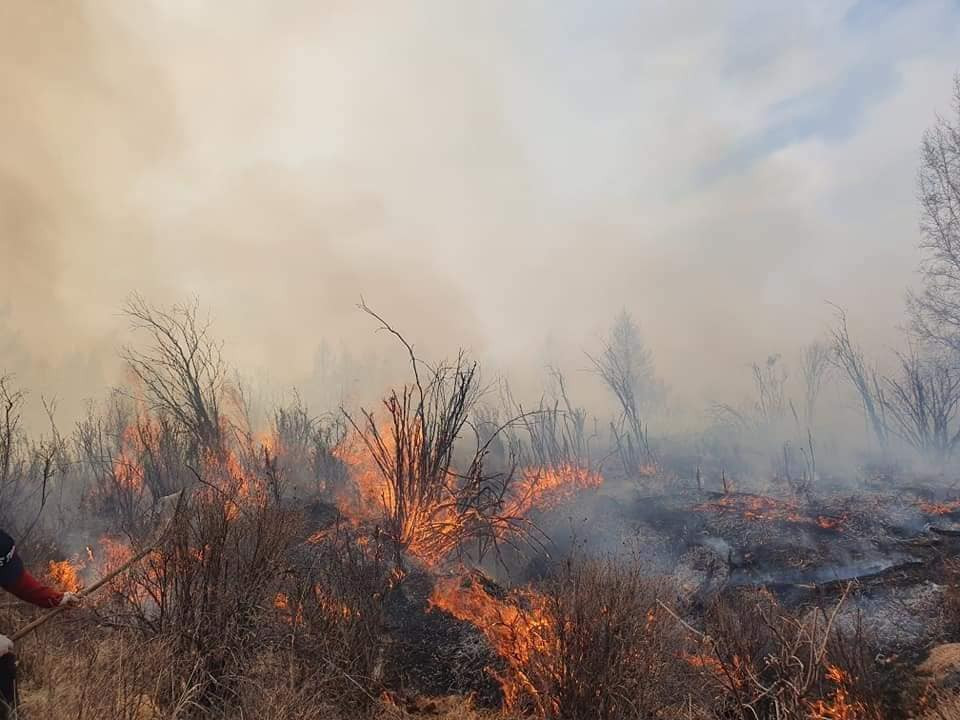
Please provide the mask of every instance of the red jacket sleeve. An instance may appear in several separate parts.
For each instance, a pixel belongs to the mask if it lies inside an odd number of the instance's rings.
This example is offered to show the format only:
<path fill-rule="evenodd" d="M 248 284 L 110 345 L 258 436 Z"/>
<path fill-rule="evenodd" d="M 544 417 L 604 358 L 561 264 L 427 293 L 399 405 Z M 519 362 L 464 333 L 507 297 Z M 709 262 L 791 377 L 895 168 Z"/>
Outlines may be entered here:
<path fill-rule="evenodd" d="M 49 587 L 43 585 L 32 576 L 28 571 L 24 570 L 16 580 L 4 586 L 4 589 L 24 601 L 43 608 L 52 608 L 58 606 L 62 600 L 63 594 Z"/>

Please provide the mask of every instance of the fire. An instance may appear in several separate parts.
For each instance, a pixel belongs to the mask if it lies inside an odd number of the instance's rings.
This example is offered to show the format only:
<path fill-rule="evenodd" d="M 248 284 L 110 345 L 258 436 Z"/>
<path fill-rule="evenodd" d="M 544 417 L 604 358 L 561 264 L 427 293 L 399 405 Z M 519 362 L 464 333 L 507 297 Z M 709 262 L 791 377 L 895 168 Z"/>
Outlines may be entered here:
<path fill-rule="evenodd" d="M 437 580 L 429 601 L 431 607 L 444 611 L 459 619 L 470 623 L 481 631 L 491 646 L 507 665 L 509 671 L 505 674 L 488 667 L 488 672 L 501 684 L 505 705 L 509 708 L 516 707 L 523 695 L 538 696 L 524 670 L 534 653 L 547 651 L 556 641 L 556 633 L 545 613 L 546 598 L 528 589 L 511 591 L 502 601 L 487 593 L 476 578 L 463 578 L 449 577 Z"/>
<path fill-rule="evenodd" d="M 866 717 L 866 708 L 861 702 L 851 700 L 848 688 L 850 681 L 849 675 L 841 668 L 834 665 L 829 665 L 826 675 L 826 679 L 836 686 L 829 699 L 823 700 L 818 700 L 811 703 L 810 713 L 810 720 L 859 720 Z"/>
<path fill-rule="evenodd" d="M 717 658 L 710 655 L 706 655 L 701 653 L 696 654 L 684 653 L 682 657 L 691 667 L 709 670 L 717 675 L 721 675 L 724 671 L 722 663 Z"/>
<path fill-rule="evenodd" d="M 145 473 L 141 460 L 144 448 L 140 431 L 142 423 L 149 421 L 138 418 L 133 422 L 125 427 L 120 438 L 118 452 L 113 461 L 113 475 L 121 488 L 132 490 L 141 490 L 144 485 Z"/>
<path fill-rule="evenodd" d="M 485 522 L 478 509 L 457 503 L 454 489 L 444 486 L 429 497 L 406 497 L 399 504 L 394 486 L 386 476 L 361 438 L 355 434 L 334 449 L 334 454 L 347 468 L 353 491 L 342 494 L 337 503 L 346 516 L 355 523 L 380 522 L 386 517 L 400 526 L 387 528 L 410 554 L 429 564 L 437 564 L 449 556 L 467 528 Z M 584 489 L 599 487 L 603 480 L 600 474 L 574 465 L 565 465 L 552 468 L 527 468 L 517 475 L 499 513 L 502 517 L 523 518 L 533 511 L 552 509 Z M 393 442 L 393 430 L 389 425 L 378 428 L 379 437 L 389 452 Z M 494 529 L 500 539 L 511 530 L 508 523 Z M 444 480 L 455 484 L 456 478 L 452 476 Z"/>
<path fill-rule="evenodd" d="M 69 592 L 78 592 L 82 586 L 79 577 L 81 569 L 73 564 L 68 560 L 61 561 L 50 561 L 48 568 L 48 572 L 51 579 L 57 586 Z"/>
<path fill-rule="evenodd" d="M 848 513 L 843 513 L 838 516 L 817 515 L 816 523 L 820 528 L 828 530 L 835 530 L 844 524 L 848 517 Z"/>
<path fill-rule="evenodd" d="M 345 603 L 331 598 L 327 590 L 321 584 L 316 584 L 313 589 L 314 591 L 314 598 L 318 605 L 323 611 L 328 616 L 339 619 L 347 620 L 353 617 L 360 617 L 360 613 L 356 610 Z"/>
<path fill-rule="evenodd" d="M 763 520 L 804 524 L 812 524 L 827 530 L 835 530 L 842 526 L 849 515 L 845 513 L 838 516 L 826 515 L 810 516 L 794 501 L 754 495 L 728 495 L 718 500 L 700 504 L 693 508 L 698 511 L 713 511 L 737 513 L 750 520 Z"/>
<path fill-rule="evenodd" d="M 696 653 L 682 653 L 681 657 L 690 667 L 707 671 L 715 679 L 725 684 L 731 684 L 736 688 L 742 688 L 745 683 L 745 678 L 749 676 L 743 663 L 738 655 L 734 655 L 726 666 L 717 656 L 700 651 Z"/>
<path fill-rule="evenodd" d="M 99 541 L 101 551 L 101 558 L 99 563 L 101 574 L 106 574 L 114 570 L 130 559 L 134 553 L 131 547 L 124 541 L 107 536 L 103 536 Z"/>
<path fill-rule="evenodd" d="M 281 451 L 280 440 L 276 433 L 263 431 L 265 432 L 254 433 L 254 445 L 261 452 L 275 458 Z"/>
<path fill-rule="evenodd" d="M 922 512 L 928 515 L 932 515 L 941 516 L 950 514 L 960 510 L 960 499 L 952 501 L 934 502 L 927 502 L 921 501 L 916 504 Z"/>
<path fill-rule="evenodd" d="M 286 593 L 278 592 L 275 596 L 273 604 L 275 608 L 281 616 L 282 621 L 293 626 L 301 626 L 303 623 L 303 608 L 301 603 L 291 603 Z"/>
<path fill-rule="evenodd" d="M 359 437 L 353 436 L 333 449 L 333 455 L 347 466 L 350 479 L 356 491 L 355 495 L 339 498 L 339 504 L 347 516 L 357 520 L 379 518 L 385 510 L 391 508 L 395 502 L 393 489 L 387 481 L 372 455 Z M 390 443 L 391 434 L 388 426 L 382 426 L 379 432 L 385 443 Z"/>
<path fill-rule="evenodd" d="M 532 511 L 537 510 L 542 511 L 554 508 L 573 497 L 581 491 L 600 487 L 604 480 L 599 473 L 571 464 L 567 464 L 553 468 L 526 468 L 515 482 L 509 507 L 508 514 L 520 517 L 526 516 Z"/>
<path fill-rule="evenodd" d="M 108 586 L 114 595 L 122 596 L 128 601 L 143 604 L 150 600 L 149 586 L 157 583 L 161 576 L 158 568 L 159 552 L 154 551 L 147 556 L 137 568 L 112 580 Z M 92 560 L 92 569 L 100 578 L 117 569 L 133 557 L 135 553 L 134 548 L 124 539 L 108 536 L 99 538 L 97 551 L 88 547 L 88 553 Z M 133 576 L 140 578 L 135 582 L 130 582 Z M 101 595 L 104 599 L 109 596 Z"/>
<path fill-rule="evenodd" d="M 360 612 L 341 601 L 333 599 L 322 585 L 318 584 L 314 586 L 312 595 L 314 603 L 311 607 L 319 610 L 324 618 L 339 622 L 361 617 Z M 286 593 L 280 591 L 274 596 L 273 607 L 281 616 L 283 622 L 295 626 L 304 625 L 305 611 L 304 603 L 299 600 L 292 601 Z"/>

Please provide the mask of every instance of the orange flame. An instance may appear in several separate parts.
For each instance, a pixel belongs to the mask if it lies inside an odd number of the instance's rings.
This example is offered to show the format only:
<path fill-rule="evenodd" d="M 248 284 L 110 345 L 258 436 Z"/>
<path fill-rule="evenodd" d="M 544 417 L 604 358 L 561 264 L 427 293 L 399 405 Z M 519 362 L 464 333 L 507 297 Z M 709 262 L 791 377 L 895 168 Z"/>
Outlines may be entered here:
<path fill-rule="evenodd" d="M 475 508 L 461 507 L 446 494 L 434 500 L 405 498 L 402 514 L 398 512 L 395 489 L 375 460 L 369 449 L 358 435 L 354 434 L 334 450 L 334 454 L 347 468 L 353 491 L 342 494 L 337 503 L 346 516 L 355 522 L 376 521 L 385 517 L 396 518 L 403 526 L 391 529 L 410 553 L 428 564 L 436 564 L 448 556 L 464 529 L 479 519 Z M 552 468 L 527 468 L 517 476 L 502 509 L 503 517 L 524 518 L 532 511 L 550 509 L 569 499 L 581 490 L 598 487 L 602 482 L 600 474 L 571 464 Z M 378 429 L 378 435 L 389 453 L 394 442 L 392 427 L 385 425 Z M 509 524 L 497 528 L 494 532 L 506 534 L 511 530 Z"/>
<path fill-rule="evenodd" d="M 137 418 L 134 422 L 126 426 L 121 434 L 118 451 L 113 461 L 113 474 L 120 486 L 127 489 L 142 489 L 144 485 L 145 472 L 141 462 L 141 457 L 144 451 L 140 430 L 140 423 L 150 421 Z"/>
<path fill-rule="evenodd" d="M 941 516 L 950 514 L 960 510 L 960 499 L 952 501 L 934 502 L 927 502 L 921 501 L 916 504 L 922 512 L 928 515 L 932 515 Z"/>
<path fill-rule="evenodd" d="M 681 658 L 691 667 L 708 671 L 714 678 L 725 684 L 731 683 L 734 687 L 739 688 L 744 686 L 746 682 L 746 668 L 738 655 L 734 655 L 726 666 L 716 655 L 699 653 L 682 653 Z"/>
<path fill-rule="evenodd" d="M 702 511 L 733 512 L 751 520 L 763 520 L 801 524 L 812 524 L 826 530 L 836 530 L 846 522 L 848 515 L 844 513 L 838 516 L 828 515 L 820 515 L 812 516 L 804 512 L 797 502 L 769 497 L 752 495 L 729 495 L 717 500 L 699 504 L 693 510 Z"/>
<path fill-rule="evenodd" d="M 69 592 L 78 592 L 81 587 L 79 575 L 82 568 L 76 566 L 68 560 L 61 561 L 50 561 L 48 568 L 48 572 L 51 579 L 55 585 Z"/>
<path fill-rule="evenodd" d="M 546 598 L 528 589 L 511 591 L 506 600 L 500 600 L 487 593 L 476 579 L 448 577 L 437 580 L 429 601 L 430 607 L 444 611 L 459 619 L 470 623 L 480 630 L 497 654 L 505 661 L 510 672 L 500 673 L 488 667 L 488 671 L 502 686 L 505 706 L 513 709 L 525 693 L 535 698 L 538 694 L 523 670 L 534 653 L 547 650 L 555 640 L 555 633 L 544 612 Z"/>
<path fill-rule="evenodd" d="M 542 511 L 552 509 L 569 500 L 581 491 L 600 487 L 604 480 L 599 473 L 571 464 L 567 464 L 553 468 L 528 468 L 523 471 L 513 487 L 512 498 L 509 507 L 508 514 L 521 517 L 528 515 L 531 511 L 537 510 Z"/>
<path fill-rule="evenodd" d="M 841 668 L 834 665 L 829 665 L 825 678 L 836 686 L 828 699 L 811 702 L 810 712 L 810 720 L 859 720 L 866 716 L 866 709 L 863 703 L 851 700 L 848 688 L 850 681 L 849 675 Z"/>

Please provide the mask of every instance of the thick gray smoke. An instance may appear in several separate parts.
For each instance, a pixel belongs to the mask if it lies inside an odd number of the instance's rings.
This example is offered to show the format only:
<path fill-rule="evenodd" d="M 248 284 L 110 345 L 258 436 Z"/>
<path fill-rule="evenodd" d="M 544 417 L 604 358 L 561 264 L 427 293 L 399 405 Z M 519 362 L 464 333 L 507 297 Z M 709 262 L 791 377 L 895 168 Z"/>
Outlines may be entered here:
<path fill-rule="evenodd" d="M 3 365 L 35 392 L 56 395 L 67 418 L 120 375 L 115 349 L 128 339 L 119 307 L 132 290 L 162 304 L 196 294 L 211 313 L 233 364 L 280 387 L 314 382 L 319 347 L 349 348 L 357 376 L 394 348 L 355 307 L 362 295 L 432 356 L 464 344 L 522 385 L 536 386 L 549 362 L 577 375 L 588 349 L 622 306 L 632 310 L 678 403 L 694 408 L 735 393 L 748 379 L 746 364 L 775 352 L 790 354 L 823 332 L 831 317 L 827 300 L 846 306 L 862 338 L 878 349 L 895 342 L 905 289 L 916 265 L 917 213 L 913 190 L 920 136 L 938 108 L 946 108 L 958 37 L 955 6 L 934 0 L 870 11 L 868 2 L 822 3 L 772 11 L 765 4 L 736 2 L 712 11 L 697 3 L 670 3 L 652 9 L 625 3 L 415 3 L 363 9 L 349 3 L 33 2 L 14 0 L 0 8 L 0 341 Z"/>

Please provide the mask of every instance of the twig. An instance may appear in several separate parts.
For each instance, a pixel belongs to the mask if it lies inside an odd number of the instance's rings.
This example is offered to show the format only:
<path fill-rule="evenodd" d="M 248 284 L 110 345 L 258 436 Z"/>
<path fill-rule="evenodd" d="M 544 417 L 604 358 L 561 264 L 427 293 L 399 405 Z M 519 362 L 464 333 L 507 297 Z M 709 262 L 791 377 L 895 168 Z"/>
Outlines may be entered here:
<path fill-rule="evenodd" d="M 706 641 L 712 642 L 712 638 L 704 633 L 694 628 L 680 617 L 668 606 L 657 598 L 656 602 L 661 607 L 678 622 L 691 632 L 703 640 Z"/>

